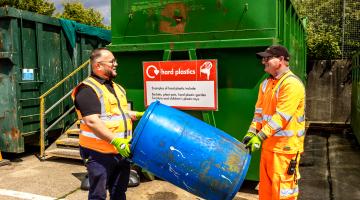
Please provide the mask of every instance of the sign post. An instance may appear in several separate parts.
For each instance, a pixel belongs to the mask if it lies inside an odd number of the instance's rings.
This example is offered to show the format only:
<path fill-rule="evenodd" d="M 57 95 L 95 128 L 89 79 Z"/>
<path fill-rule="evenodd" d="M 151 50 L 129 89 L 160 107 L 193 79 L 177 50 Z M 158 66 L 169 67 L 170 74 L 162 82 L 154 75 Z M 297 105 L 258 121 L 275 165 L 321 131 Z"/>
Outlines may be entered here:
<path fill-rule="evenodd" d="M 218 110 L 217 99 L 217 60 L 187 60 L 185 61 L 159 61 L 143 62 L 143 69 L 145 100 L 145 105 L 147 106 L 157 100 L 164 104 L 177 108 L 185 110 Z"/>

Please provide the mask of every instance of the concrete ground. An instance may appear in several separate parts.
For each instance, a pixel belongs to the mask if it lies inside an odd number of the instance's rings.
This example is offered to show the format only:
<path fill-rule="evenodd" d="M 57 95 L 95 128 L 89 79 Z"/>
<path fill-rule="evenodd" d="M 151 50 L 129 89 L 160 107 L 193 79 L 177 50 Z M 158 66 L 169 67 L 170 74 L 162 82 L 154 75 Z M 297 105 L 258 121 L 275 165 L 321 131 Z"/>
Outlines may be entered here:
<path fill-rule="evenodd" d="M 305 200 L 360 200 L 360 146 L 353 135 L 350 132 L 348 127 L 343 127 L 326 125 L 315 127 L 310 127 L 307 133 L 305 144 L 305 152 L 300 163 L 300 171 L 302 178 L 300 182 L 300 190 L 301 194 L 300 199 Z"/>
<path fill-rule="evenodd" d="M 14 158 L 10 158 L 11 164 L 0 167 L 0 200 L 12 200 L 25 199 L 44 200 L 57 199 L 78 200 L 87 199 L 87 191 L 80 190 L 80 184 L 86 173 L 86 170 L 81 161 L 61 158 L 51 158 L 43 162 L 39 161 L 37 157 L 33 155 L 24 154 Z M 127 200 L 200 200 L 201 198 L 195 196 L 165 181 L 160 180 L 148 181 L 143 179 L 140 186 L 128 188 L 127 195 Z M 259 198 L 255 189 L 257 183 L 246 181 L 243 186 L 240 192 L 235 196 L 234 200 L 255 200 Z"/>
<path fill-rule="evenodd" d="M 351 134 L 347 133 L 346 129 L 340 129 L 336 128 L 327 130 L 314 128 L 310 128 L 306 137 L 305 153 L 302 159 L 300 169 L 302 178 L 300 182 L 300 199 L 305 200 L 360 200 L 360 158 L 360 147 L 355 141 Z M 87 191 L 82 191 L 80 188 L 81 181 L 84 177 L 86 170 L 80 161 L 60 158 L 52 158 L 42 162 L 35 156 L 30 153 L 22 154 L 16 156 L 3 153 L 3 157 L 11 160 L 11 165 L 0 166 L 0 200 L 35 199 L 43 200 L 58 199 L 65 199 L 72 200 L 87 199 Z M 152 181 L 142 181 L 140 185 L 136 187 L 129 188 L 127 194 L 128 200 L 198 200 L 201 199 L 183 190 L 164 181 L 158 180 Z M 257 182 L 245 181 L 239 193 L 235 196 L 234 200 L 254 200 L 259 198 L 255 189 Z"/>

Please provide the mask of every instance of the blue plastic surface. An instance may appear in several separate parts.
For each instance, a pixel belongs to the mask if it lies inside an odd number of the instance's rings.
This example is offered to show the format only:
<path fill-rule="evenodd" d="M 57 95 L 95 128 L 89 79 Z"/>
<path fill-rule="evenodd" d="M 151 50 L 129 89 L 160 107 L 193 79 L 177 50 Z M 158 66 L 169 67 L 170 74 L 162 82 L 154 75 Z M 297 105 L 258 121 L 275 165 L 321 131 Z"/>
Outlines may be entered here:
<path fill-rule="evenodd" d="M 189 192 L 205 199 L 214 200 L 224 199 L 229 200 L 233 198 L 240 188 L 243 182 L 248 169 L 251 157 L 244 145 L 226 133 L 192 116 L 178 110 L 165 105 L 157 101 L 151 104 L 146 111 L 135 130 L 131 150 L 133 156 L 132 161 L 141 167 L 151 172 L 157 176 Z"/>

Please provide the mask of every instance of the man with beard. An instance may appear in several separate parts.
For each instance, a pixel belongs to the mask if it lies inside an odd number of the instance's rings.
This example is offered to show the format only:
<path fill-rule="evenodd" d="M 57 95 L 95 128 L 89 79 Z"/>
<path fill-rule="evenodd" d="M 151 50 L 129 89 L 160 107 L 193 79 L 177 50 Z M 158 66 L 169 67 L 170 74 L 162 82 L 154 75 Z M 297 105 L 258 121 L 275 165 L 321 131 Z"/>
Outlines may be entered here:
<path fill-rule="evenodd" d="M 129 142 L 132 136 L 132 120 L 136 120 L 142 116 L 144 112 L 129 111 L 125 90 L 119 85 L 111 80 L 117 76 L 116 68 L 118 64 L 113 54 L 105 48 L 99 48 L 92 51 L 90 59 L 92 70 L 91 76 L 87 78 L 74 89 L 72 95 L 75 105 L 77 114 L 80 121 L 80 133 L 79 137 L 80 151 L 81 156 L 84 160 L 87 168 L 90 185 L 88 199 L 106 199 L 106 189 L 109 189 L 110 199 L 115 200 L 125 200 L 130 170 L 130 163 L 125 159 L 130 153 Z"/>

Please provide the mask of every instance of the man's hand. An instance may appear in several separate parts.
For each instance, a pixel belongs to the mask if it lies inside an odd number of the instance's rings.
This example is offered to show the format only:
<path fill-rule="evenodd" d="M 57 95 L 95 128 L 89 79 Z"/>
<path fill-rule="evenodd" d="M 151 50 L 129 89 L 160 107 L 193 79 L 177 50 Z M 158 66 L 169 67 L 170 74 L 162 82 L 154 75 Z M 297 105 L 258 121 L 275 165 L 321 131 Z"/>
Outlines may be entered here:
<path fill-rule="evenodd" d="M 144 112 L 133 111 L 129 111 L 129 114 L 132 120 L 134 121 L 140 119 L 144 114 Z"/>
<path fill-rule="evenodd" d="M 114 138 L 111 142 L 111 144 L 115 146 L 117 150 L 122 157 L 129 157 L 130 154 L 129 139 L 121 138 Z"/>
<path fill-rule="evenodd" d="M 250 139 L 256 135 L 255 133 L 249 132 L 243 137 L 242 142 L 243 144 L 247 145 L 247 144 L 250 140 Z"/>
<path fill-rule="evenodd" d="M 248 141 L 247 146 L 250 150 L 252 152 L 253 152 L 260 149 L 260 148 L 262 141 L 259 137 L 255 135 L 256 136 L 254 136 Z"/>

